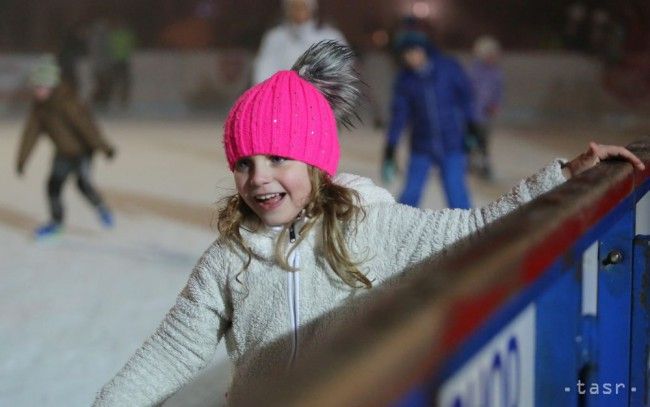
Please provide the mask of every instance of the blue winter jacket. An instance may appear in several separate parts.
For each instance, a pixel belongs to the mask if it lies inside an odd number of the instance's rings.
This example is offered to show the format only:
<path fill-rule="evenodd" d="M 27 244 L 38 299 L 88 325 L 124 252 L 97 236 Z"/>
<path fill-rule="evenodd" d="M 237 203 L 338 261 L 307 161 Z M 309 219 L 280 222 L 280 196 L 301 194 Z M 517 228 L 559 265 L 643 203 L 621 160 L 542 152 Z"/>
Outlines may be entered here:
<path fill-rule="evenodd" d="M 411 151 L 432 154 L 433 158 L 438 159 L 447 153 L 463 151 L 463 140 L 468 120 L 474 120 L 473 100 L 471 83 L 459 63 L 451 57 L 446 56 L 434 49 L 429 51 L 429 62 L 423 70 L 417 72 L 409 69 L 402 69 L 397 76 L 393 91 L 391 120 L 388 131 L 388 146 L 396 146 L 404 127 L 411 125 Z"/>

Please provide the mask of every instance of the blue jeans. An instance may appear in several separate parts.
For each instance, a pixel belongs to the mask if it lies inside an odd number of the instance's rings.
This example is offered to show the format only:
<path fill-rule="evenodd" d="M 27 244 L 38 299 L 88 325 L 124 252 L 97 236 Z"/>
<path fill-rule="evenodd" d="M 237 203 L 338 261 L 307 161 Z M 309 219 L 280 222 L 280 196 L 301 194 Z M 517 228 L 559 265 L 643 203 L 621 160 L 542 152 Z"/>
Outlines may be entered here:
<path fill-rule="evenodd" d="M 407 172 L 406 184 L 398 202 L 415 207 L 419 205 L 424 187 L 428 178 L 428 173 L 432 165 L 437 166 L 440 172 L 441 181 L 447 200 L 448 207 L 453 208 L 470 209 L 470 199 L 465 177 L 465 156 L 462 152 L 450 153 L 438 160 L 428 154 L 411 152 L 410 160 Z"/>

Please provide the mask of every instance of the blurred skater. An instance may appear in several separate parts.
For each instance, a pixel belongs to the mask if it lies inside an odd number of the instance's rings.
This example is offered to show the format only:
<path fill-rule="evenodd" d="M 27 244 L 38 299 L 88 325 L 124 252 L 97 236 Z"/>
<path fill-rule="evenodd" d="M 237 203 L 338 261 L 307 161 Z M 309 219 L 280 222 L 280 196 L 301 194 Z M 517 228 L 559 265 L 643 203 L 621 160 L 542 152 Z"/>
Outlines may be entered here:
<path fill-rule="evenodd" d="M 474 106 L 476 110 L 475 117 L 477 124 L 472 133 L 468 135 L 468 148 L 470 152 L 470 168 L 477 171 L 480 176 L 485 179 L 493 179 L 493 171 L 490 158 L 489 147 L 490 133 L 493 121 L 500 109 L 503 91 L 503 73 L 499 63 L 501 52 L 499 43 L 493 38 L 489 36 L 482 36 L 475 42 L 473 51 L 475 59 L 469 70 L 469 75 L 474 89 Z"/>
<path fill-rule="evenodd" d="M 109 90 L 108 99 L 109 103 L 115 92 L 120 109 L 127 109 L 130 102 L 132 80 L 132 72 L 131 63 L 132 55 L 136 45 L 136 38 L 132 29 L 121 19 L 116 19 L 111 26 L 108 37 L 111 65 L 111 87 Z"/>
<path fill-rule="evenodd" d="M 404 127 L 411 126 L 410 155 L 404 190 L 399 198 L 399 202 L 416 207 L 418 206 L 432 166 L 438 168 L 449 207 L 466 209 L 470 208 L 470 198 L 465 177 L 465 163 L 464 139 L 467 127 L 475 128 L 471 84 L 463 69 L 457 61 L 437 50 L 423 33 L 412 31 L 402 35 L 397 45 L 404 66 L 398 74 L 394 85 L 390 121 L 382 166 L 382 178 L 386 184 L 392 182 L 395 174 L 395 150 Z"/>
<path fill-rule="evenodd" d="M 265 34 L 262 40 L 259 52 L 254 62 L 253 71 L 253 80 L 255 84 L 263 81 L 279 70 L 289 69 L 292 63 L 313 44 L 323 40 L 334 40 L 346 45 L 346 40 L 341 32 L 332 27 L 318 23 L 315 19 L 318 5 L 317 0 L 282 0 L 283 10 L 285 14 L 285 22 L 273 28 Z"/>
<path fill-rule="evenodd" d="M 563 40 L 565 48 L 574 51 L 586 51 L 588 48 L 588 10 L 586 5 L 581 1 L 577 1 L 567 6 L 565 18 L 565 24 L 563 32 Z"/>
<path fill-rule="evenodd" d="M 88 47 L 88 51 L 93 78 L 94 82 L 91 96 L 94 107 L 100 110 L 105 110 L 108 106 L 113 84 L 113 71 L 112 58 L 110 44 L 110 30 L 107 18 L 101 17 L 93 23 L 89 30 Z"/>
<path fill-rule="evenodd" d="M 60 232 L 64 218 L 64 209 L 61 199 L 62 188 L 69 175 L 74 174 L 77 179 L 77 186 L 81 192 L 97 211 L 100 221 L 104 227 L 111 227 L 114 222 L 112 214 L 91 182 L 91 164 L 93 152 L 100 149 L 110 160 L 114 157 L 115 150 L 103 137 L 94 123 L 89 111 L 81 104 L 76 93 L 61 81 L 59 68 L 51 56 L 45 56 L 30 74 L 29 82 L 32 88 L 33 100 L 31 110 L 25 125 L 18 153 L 16 170 L 19 175 L 23 174 L 26 163 L 41 133 L 47 135 L 54 145 L 54 154 L 50 175 L 46 185 L 50 212 L 50 220 L 35 230 L 35 238 L 43 238 Z"/>
<path fill-rule="evenodd" d="M 57 55 L 58 65 L 60 65 L 62 82 L 65 82 L 75 92 L 79 92 L 80 80 L 79 82 L 78 64 L 80 59 L 87 54 L 87 48 L 84 36 L 84 28 L 79 22 L 70 28 L 64 35 Z"/>

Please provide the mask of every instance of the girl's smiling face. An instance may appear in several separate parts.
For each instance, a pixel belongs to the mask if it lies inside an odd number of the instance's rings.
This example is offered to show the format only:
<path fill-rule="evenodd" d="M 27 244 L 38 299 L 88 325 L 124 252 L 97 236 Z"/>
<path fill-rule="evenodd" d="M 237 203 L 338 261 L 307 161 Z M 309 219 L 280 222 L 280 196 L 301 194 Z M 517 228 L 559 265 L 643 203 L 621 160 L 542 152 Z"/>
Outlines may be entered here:
<path fill-rule="evenodd" d="M 311 191 L 311 184 L 308 169 L 308 165 L 303 162 L 272 155 L 255 155 L 240 159 L 235 163 L 234 174 L 235 184 L 238 192 L 245 202 L 267 226 L 276 226 L 288 224 L 295 219 L 303 208 L 307 205 Z"/>

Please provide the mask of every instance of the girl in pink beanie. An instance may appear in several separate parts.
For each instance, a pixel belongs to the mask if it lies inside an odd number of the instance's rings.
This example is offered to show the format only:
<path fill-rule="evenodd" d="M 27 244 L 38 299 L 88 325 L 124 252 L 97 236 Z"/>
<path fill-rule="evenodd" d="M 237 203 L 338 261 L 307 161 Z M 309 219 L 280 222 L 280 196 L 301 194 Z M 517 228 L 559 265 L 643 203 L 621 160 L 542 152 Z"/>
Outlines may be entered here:
<path fill-rule="evenodd" d="M 494 220 L 606 158 L 618 155 L 642 169 L 643 164 L 625 148 L 592 144 L 587 152 L 567 163 L 555 160 L 496 201 L 480 209 L 430 211 L 399 205 L 387 191 L 374 185 L 369 179 L 347 174 L 336 174 L 340 154 L 336 123 L 350 124 L 359 90 L 351 50 L 334 42 L 321 42 L 311 47 L 289 71 L 281 71 L 244 93 L 233 107 L 226 122 L 223 141 L 228 162 L 234 176 L 237 193 L 225 199 L 218 215 L 219 236 L 197 263 L 184 290 L 155 333 L 137 351 L 117 375 L 103 387 L 94 404 L 98 406 L 147 406 L 160 404 L 198 373 L 210 360 L 220 339 L 225 338 L 227 349 L 234 365 L 233 380 L 227 401 L 236 405 L 251 387 L 277 372 L 278 366 L 291 366 L 306 348 L 317 346 L 333 320 L 355 310 L 345 306 L 351 299 L 399 275 Z"/>

